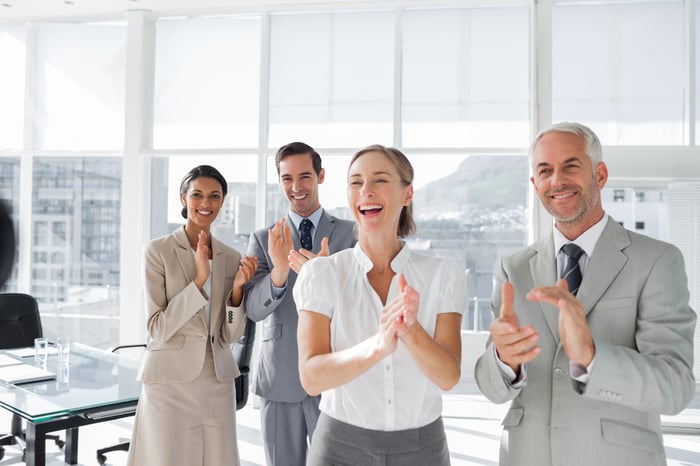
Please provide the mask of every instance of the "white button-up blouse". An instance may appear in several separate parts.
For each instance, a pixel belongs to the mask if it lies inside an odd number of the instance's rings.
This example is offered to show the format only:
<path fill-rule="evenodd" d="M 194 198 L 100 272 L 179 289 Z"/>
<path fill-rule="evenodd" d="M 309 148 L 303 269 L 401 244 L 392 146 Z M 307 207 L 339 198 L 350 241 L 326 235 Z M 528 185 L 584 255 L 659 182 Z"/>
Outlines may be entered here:
<path fill-rule="evenodd" d="M 392 431 L 416 428 L 429 424 L 441 415 L 442 407 L 441 390 L 421 372 L 405 346 L 400 341 L 397 350 L 364 373 L 346 384 L 322 393 L 320 410 L 337 420 L 366 429 Z M 317 257 L 303 266 L 295 283 L 293 294 L 298 309 L 322 313 L 330 318 L 331 350 L 335 352 L 351 347 L 377 333 L 382 307 L 381 300 L 368 281 L 367 272 L 374 266 L 358 244 L 352 249 L 348 249 L 326 257 Z M 438 313 L 463 313 L 468 303 L 465 275 L 453 261 L 445 258 L 414 254 L 405 243 L 390 265 L 396 273 L 390 286 L 387 303 L 399 293 L 397 275 L 403 272 L 407 281 L 419 294 L 418 320 L 429 335 L 434 335 Z"/>

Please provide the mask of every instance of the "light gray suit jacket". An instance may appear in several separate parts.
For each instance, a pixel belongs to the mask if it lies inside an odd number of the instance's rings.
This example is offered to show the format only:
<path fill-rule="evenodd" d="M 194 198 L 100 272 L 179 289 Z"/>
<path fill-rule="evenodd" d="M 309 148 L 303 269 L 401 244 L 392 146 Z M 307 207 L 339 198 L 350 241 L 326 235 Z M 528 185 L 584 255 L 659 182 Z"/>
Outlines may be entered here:
<path fill-rule="evenodd" d="M 228 306 L 234 277 L 238 270 L 241 257 L 239 252 L 212 237 L 212 264 L 210 305 L 211 311 L 209 329 L 206 324 L 205 309 L 207 298 L 194 283 L 196 272 L 195 261 L 184 228 L 180 227 L 172 234 L 150 241 L 144 248 L 144 281 L 147 316 L 147 329 L 150 338 L 139 374 L 139 379 L 145 382 L 188 382 L 195 379 L 201 372 L 204 363 L 207 345 L 211 345 L 217 377 L 220 381 L 230 381 L 239 375 L 239 370 L 229 345 L 239 340 L 243 332 L 246 320 L 243 306 L 238 307 Z"/>
<path fill-rule="evenodd" d="M 258 269 L 246 292 L 246 312 L 254 322 L 264 320 L 261 338 L 261 349 L 255 374 L 254 393 L 268 400 L 287 402 L 300 402 L 308 395 L 301 386 L 298 369 L 297 325 L 298 317 L 292 293 L 297 274 L 290 270 L 284 294 L 280 299 L 273 298 L 270 274 L 272 262 L 268 252 L 268 227 L 251 233 L 247 255 L 258 256 Z M 355 245 L 354 222 L 333 217 L 324 211 L 314 234 L 313 252 L 317 253 L 320 249 L 322 237 L 328 237 L 330 254 L 351 247 Z M 287 222 L 291 229 L 294 249 L 301 248 L 298 233 L 289 216 Z"/>
<path fill-rule="evenodd" d="M 513 283 L 515 290 L 514 309 L 521 325 L 533 325 L 540 334 L 541 354 L 527 365 L 527 384 L 516 390 L 500 374 L 491 340 L 476 365 L 475 374 L 478 385 L 486 397 L 497 404 L 513 400 L 504 420 L 500 456 L 501 466 L 542 466 L 555 465 L 578 466 L 654 466 L 666 464 L 659 414 L 676 414 L 686 407 L 694 395 L 693 342 L 696 314 L 689 306 L 689 295 L 683 257 L 675 246 L 628 231 L 610 218 L 594 249 L 577 296 L 582 301 L 596 346 L 595 362 L 586 386 L 574 381 L 569 374 L 569 361 L 561 345 L 558 329 L 558 309 L 548 304 L 527 301 L 525 296 L 533 287 L 554 285 L 557 277 L 552 235 L 501 261 L 491 310 L 498 317 L 501 303 L 500 287 L 505 280 Z"/>

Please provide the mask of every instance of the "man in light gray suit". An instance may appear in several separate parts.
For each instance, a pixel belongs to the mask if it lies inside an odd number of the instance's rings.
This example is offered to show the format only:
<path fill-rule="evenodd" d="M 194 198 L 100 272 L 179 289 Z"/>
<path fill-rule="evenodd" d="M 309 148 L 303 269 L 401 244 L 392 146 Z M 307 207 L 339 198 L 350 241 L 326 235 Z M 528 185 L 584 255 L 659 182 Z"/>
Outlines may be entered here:
<path fill-rule="evenodd" d="M 626 230 L 603 211 L 600 194 L 608 178 L 599 140 L 589 128 L 576 123 L 560 123 L 540 133 L 531 147 L 532 183 L 543 205 L 555 218 L 553 233 L 518 253 L 501 259 L 492 306 L 496 319 L 490 326 L 491 335 L 485 352 L 476 363 L 475 376 L 481 391 L 494 403 L 512 402 L 504 420 L 499 463 L 505 466 L 657 466 L 666 464 L 659 414 L 676 414 L 686 407 L 694 395 L 693 344 L 696 316 L 690 307 L 683 257 L 675 246 Z M 583 254 L 573 254 L 571 250 L 581 249 Z"/>
<path fill-rule="evenodd" d="M 275 156 L 280 185 L 289 200 L 289 213 L 269 228 L 251 233 L 247 254 L 258 257 L 258 269 L 248 288 L 245 301 L 247 314 L 254 321 L 263 321 L 261 348 L 255 377 L 254 392 L 262 398 L 261 421 L 264 449 L 268 466 L 304 466 L 308 446 L 319 415 L 319 397 L 310 397 L 301 386 L 298 369 L 297 326 L 298 315 L 292 294 L 297 272 L 304 262 L 318 254 L 326 255 L 355 245 L 354 222 L 338 219 L 325 212 L 319 204 L 318 186 L 323 182 L 325 174 L 319 154 L 308 145 L 300 142 L 293 142 L 280 148 Z M 303 228 L 307 218 L 311 223 L 310 230 Z"/>

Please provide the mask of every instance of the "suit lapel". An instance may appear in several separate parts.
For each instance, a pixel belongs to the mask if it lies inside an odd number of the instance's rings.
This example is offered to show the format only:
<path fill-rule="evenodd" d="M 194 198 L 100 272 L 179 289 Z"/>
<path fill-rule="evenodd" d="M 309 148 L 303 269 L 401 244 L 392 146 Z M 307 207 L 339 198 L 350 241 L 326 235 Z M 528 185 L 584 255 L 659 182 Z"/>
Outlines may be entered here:
<path fill-rule="evenodd" d="M 322 238 L 327 237 L 330 239 L 333 231 L 335 229 L 335 225 L 331 217 L 324 210 L 319 221 L 314 238 L 313 252 L 317 254 L 320 250 L 321 242 Z"/>
<path fill-rule="evenodd" d="M 293 245 L 293 249 L 297 250 L 301 247 L 299 235 L 298 231 L 290 215 L 288 215 L 287 219 L 287 223 L 290 228 L 291 232 Z M 269 236 L 268 239 L 269 241 Z"/>
<path fill-rule="evenodd" d="M 554 254 L 554 249 L 553 236 L 551 233 L 548 237 L 534 244 L 533 247 L 537 252 L 530 260 L 530 269 L 533 282 L 533 287 L 552 286 L 556 283 L 557 276 L 556 269 L 556 260 Z M 558 309 L 544 302 L 540 302 L 539 305 L 542 313 L 555 340 L 559 343 L 558 321 L 559 317 L 559 313 Z"/>
<path fill-rule="evenodd" d="M 596 244 L 582 280 L 577 296 L 582 302 L 586 315 L 590 312 L 625 265 L 629 258 L 621 251 L 630 244 L 630 239 L 623 227 L 610 217 L 608 222 Z"/>
<path fill-rule="evenodd" d="M 191 249 L 185 232 L 184 227 L 179 227 L 173 234 L 176 240 L 175 252 L 182 270 L 182 272 L 188 282 L 192 281 L 196 275 L 196 268 L 192 250 Z"/>

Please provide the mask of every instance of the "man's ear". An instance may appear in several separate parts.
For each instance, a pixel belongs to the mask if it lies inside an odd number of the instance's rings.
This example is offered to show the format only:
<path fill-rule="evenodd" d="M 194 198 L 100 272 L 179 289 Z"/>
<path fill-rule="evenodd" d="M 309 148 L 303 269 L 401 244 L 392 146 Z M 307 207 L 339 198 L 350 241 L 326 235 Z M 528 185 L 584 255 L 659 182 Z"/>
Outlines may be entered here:
<path fill-rule="evenodd" d="M 321 184 L 323 183 L 325 176 L 325 168 L 321 168 L 321 169 L 318 176 L 318 183 Z"/>
<path fill-rule="evenodd" d="M 603 162 L 599 162 L 596 166 L 596 180 L 598 188 L 602 190 L 606 183 L 608 178 L 608 170 L 606 164 Z"/>

